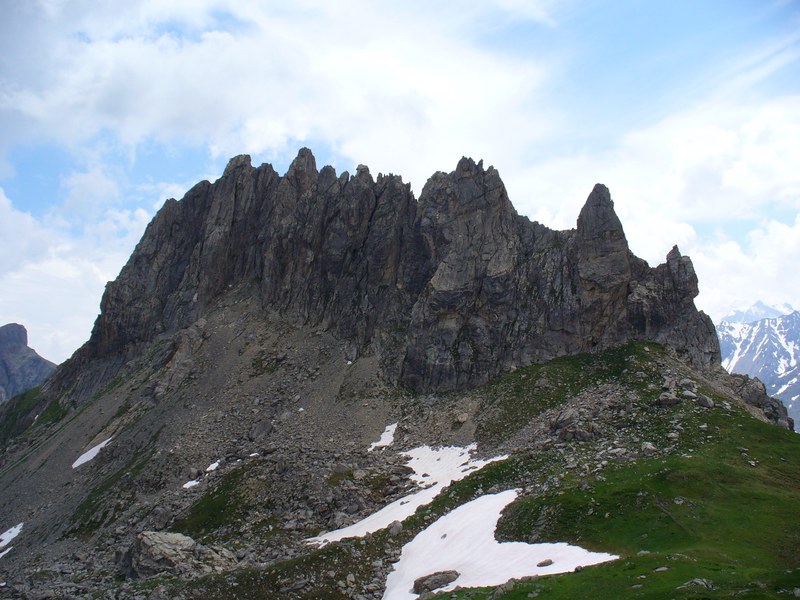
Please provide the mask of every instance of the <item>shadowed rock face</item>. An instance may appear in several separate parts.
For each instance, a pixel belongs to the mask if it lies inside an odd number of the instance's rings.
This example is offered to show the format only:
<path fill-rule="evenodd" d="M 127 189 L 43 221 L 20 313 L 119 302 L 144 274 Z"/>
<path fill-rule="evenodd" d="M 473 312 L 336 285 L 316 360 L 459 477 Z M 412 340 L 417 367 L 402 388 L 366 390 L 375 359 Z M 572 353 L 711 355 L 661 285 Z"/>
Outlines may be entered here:
<path fill-rule="evenodd" d="M 0 327 L 0 403 L 14 396 L 40 384 L 55 368 L 55 364 L 41 357 L 32 349 L 27 346 L 28 342 L 27 332 L 24 326 L 13 323 Z"/>
<path fill-rule="evenodd" d="M 277 310 L 293 321 L 333 330 L 351 354 L 377 353 L 385 377 L 419 391 L 450 390 L 481 384 L 504 370 L 570 353 L 604 348 L 636 338 L 662 342 L 686 353 L 697 366 L 710 369 L 720 364 L 718 341 L 711 320 L 693 306 L 698 287 L 691 261 L 673 248 L 665 263 L 653 269 L 631 253 L 607 187 L 599 184 L 592 190 L 573 230 L 556 232 L 516 214 L 497 171 L 463 157 L 454 172 L 433 174 L 417 201 L 398 175 L 372 177 L 366 167 L 338 176 L 329 165 L 318 172 L 312 152 L 303 148 L 283 178 L 269 165 L 253 168 L 247 155 L 234 158 L 216 183 L 200 182 L 181 201 L 169 200 L 156 215 L 118 279 L 107 286 L 91 339 L 72 359 L 76 365 L 98 357 L 135 355 L 144 342 L 189 326 L 203 315 L 215 297 L 237 284 L 255 282 L 264 310 Z"/>

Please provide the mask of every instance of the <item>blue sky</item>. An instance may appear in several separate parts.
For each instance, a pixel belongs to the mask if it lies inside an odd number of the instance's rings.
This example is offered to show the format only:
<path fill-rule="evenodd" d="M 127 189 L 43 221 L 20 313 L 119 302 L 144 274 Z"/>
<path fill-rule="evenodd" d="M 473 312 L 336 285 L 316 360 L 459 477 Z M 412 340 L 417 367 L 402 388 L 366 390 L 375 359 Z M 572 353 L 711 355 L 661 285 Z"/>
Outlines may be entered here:
<path fill-rule="evenodd" d="M 608 184 L 633 251 L 655 265 L 662 261 L 673 244 L 692 257 L 701 282 L 697 305 L 717 320 L 733 307 L 756 302 L 800 304 L 800 143 L 800 4 L 791 0 L 662 1 L 492 0 L 479 3 L 300 0 L 296 2 L 204 0 L 33 0 L 0 6 L 0 323 L 16 321 L 28 326 L 31 344 L 51 360 L 62 361 L 88 338 L 105 283 L 116 276 L 155 211 L 167 197 L 179 197 L 198 180 L 218 178 L 230 157 L 245 152 L 283 172 L 302 145 L 312 148 L 319 164 L 353 172 L 361 162 L 376 172 L 400 173 L 418 193 L 433 171 L 451 171 L 463 154 L 497 167 L 519 212 L 557 229 L 570 228 L 595 181 Z"/>

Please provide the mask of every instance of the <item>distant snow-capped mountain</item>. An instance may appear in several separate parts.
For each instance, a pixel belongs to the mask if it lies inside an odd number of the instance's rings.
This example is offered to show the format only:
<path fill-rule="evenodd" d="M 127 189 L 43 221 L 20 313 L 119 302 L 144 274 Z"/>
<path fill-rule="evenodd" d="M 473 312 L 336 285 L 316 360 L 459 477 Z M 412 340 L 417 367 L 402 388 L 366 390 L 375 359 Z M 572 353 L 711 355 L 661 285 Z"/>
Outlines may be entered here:
<path fill-rule="evenodd" d="M 800 423 L 800 311 L 795 311 L 790 314 L 756 320 L 750 323 L 723 321 L 717 327 L 721 350 L 723 367 L 730 372 L 745 374 L 759 378 L 765 384 L 769 394 L 782 400 L 796 423 Z M 757 305 L 748 311 L 738 311 L 744 315 L 758 313 L 760 309 Z M 770 308 L 760 303 L 762 308 Z"/>
<path fill-rule="evenodd" d="M 722 318 L 721 322 L 734 323 L 742 323 L 749 324 L 764 319 L 768 319 L 780 317 L 794 312 L 794 308 L 790 305 L 785 303 L 780 305 L 768 305 L 758 300 L 755 304 L 747 307 L 732 310 L 729 314 Z"/>

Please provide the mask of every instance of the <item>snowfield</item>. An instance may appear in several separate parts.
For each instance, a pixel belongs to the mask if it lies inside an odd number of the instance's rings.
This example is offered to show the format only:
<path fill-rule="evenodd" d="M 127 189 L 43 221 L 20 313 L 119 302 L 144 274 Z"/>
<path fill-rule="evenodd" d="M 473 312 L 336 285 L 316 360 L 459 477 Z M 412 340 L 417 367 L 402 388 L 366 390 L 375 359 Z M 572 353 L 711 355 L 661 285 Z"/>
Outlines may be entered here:
<path fill-rule="evenodd" d="M 494 535 L 497 522 L 504 508 L 516 499 L 518 490 L 510 490 L 495 494 L 484 495 L 455 509 L 434 522 L 403 547 L 400 559 L 387 579 L 383 600 L 413 600 L 419 596 L 412 591 L 415 579 L 441 571 L 458 571 L 458 579 L 437 591 L 448 591 L 457 587 L 476 587 L 501 585 L 513 578 L 569 572 L 579 567 L 615 560 L 617 556 L 605 553 L 595 553 L 564 543 L 529 544 L 521 542 L 496 542 Z M 470 457 L 477 445 L 435 448 L 421 446 L 401 454 L 408 457 L 407 466 L 413 469 L 412 480 L 422 488 L 418 492 L 405 496 L 350 526 L 307 539 L 307 543 L 321 546 L 350 537 L 360 537 L 387 527 L 395 521 L 402 521 L 413 514 L 418 508 L 431 502 L 444 488 L 491 463 L 508 457 L 503 456 L 482 460 Z M 392 441 L 396 424 L 387 427 L 380 440 L 369 447 L 370 452 L 379 444 Z"/>
<path fill-rule="evenodd" d="M 575 571 L 575 567 L 592 565 L 617 559 L 616 555 L 592 552 L 564 543 L 529 544 L 521 542 L 496 542 L 494 535 L 497 522 L 504 508 L 516 499 L 518 490 L 509 490 L 493 495 L 484 495 L 453 510 L 436 521 L 403 547 L 400 559 L 388 577 L 383 600 L 412 600 L 419 597 L 412 590 L 415 579 L 441 571 L 455 570 L 460 574 L 454 582 L 436 591 L 449 591 L 458 586 L 467 587 L 499 586 L 514 578 L 535 575 L 545 575 Z"/>
<path fill-rule="evenodd" d="M 74 469 L 94 459 L 99 453 L 102 449 L 112 441 L 113 437 L 111 437 L 93 447 L 81 455 L 79 457 L 72 465 L 73 470 Z"/>
<path fill-rule="evenodd" d="M 328 543 L 351 537 L 360 537 L 387 527 L 395 521 L 401 521 L 412 515 L 419 507 L 428 504 L 449 484 L 464 478 L 468 474 L 496 461 L 503 460 L 508 456 L 501 456 L 485 460 L 474 459 L 469 456 L 476 448 L 476 444 L 465 447 L 454 447 L 432 448 L 428 446 L 421 446 L 404 453 L 409 459 L 406 465 L 414 470 L 411 480 L 423 487 L 420 491 L 397 500 L 362 520 L 347 527 L 307 539 L 308 543 L 322 546 Z"/>

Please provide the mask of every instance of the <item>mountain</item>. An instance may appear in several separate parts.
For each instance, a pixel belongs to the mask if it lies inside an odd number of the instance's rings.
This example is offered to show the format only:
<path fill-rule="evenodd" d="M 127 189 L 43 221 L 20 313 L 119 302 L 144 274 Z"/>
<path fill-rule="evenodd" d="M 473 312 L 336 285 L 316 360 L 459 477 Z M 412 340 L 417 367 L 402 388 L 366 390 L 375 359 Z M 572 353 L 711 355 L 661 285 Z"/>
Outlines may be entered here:
<path fill-rule="evenodd" d="M 734 323 L 743 323 L 747 324 L 764 319 L 775 318 L 794 312 L 793 308 L 787 304 L 772 306 L 767 305 L 761 301 L 758 301 L 751 306 L 734 310 L 720 320 L 721 322 Z"/>
<path fill-rule="evenodd" d="M 27 331 L 24 326 L 12 323 L 0 326 L 0 404 L 12 397 L 28 390 L 40 384 L 55 368 L 55 364 L 41 357 L 32 349 L 28 347 Z"/>
<path fill-rule="evenodd" d="M 800 312 L 796 311 L 790 314 L 771 318 L 765 318 L 749 323 L 721 322 L 717 328 L 723 360 L 723 367 L 731 372 L 740 373 L 759 378 L 764 383 L 769 394 L 780 399 L 787 405 L 790 416 L 797 419 L 800 415 Z"/>
<path fill-rule="evenodd" d="M 516 214 L 496 169 L 464 157 L 453 172 L 433 174 L 417 200 L 399 176 L 317 170 L 313 154 L 304 148 L 284 175 L 236 156 L 218 181 L 198 183 L 180 201 L 168 200 L 152 221 L 118 278 L 107 286 L 91 338 L 38 389 L 0 406 L 0 567 L 9 597 L 405 599 L 453 586 L 491 588 L 470 597 L 562 597 L 628 597 L 644 587 L 654 598 L 800 588 L 793 521 L 800 498 L 800 444 L 783 405 L 767 395 L 761 381 L 722 370 L 718 340 L 711 320 L 693 306 L 699 285 L 691 261 L 674 247 L 656 268 L 631 254 L 607 187 L 595 185 L 571 230 L 555 231 Z"/>

